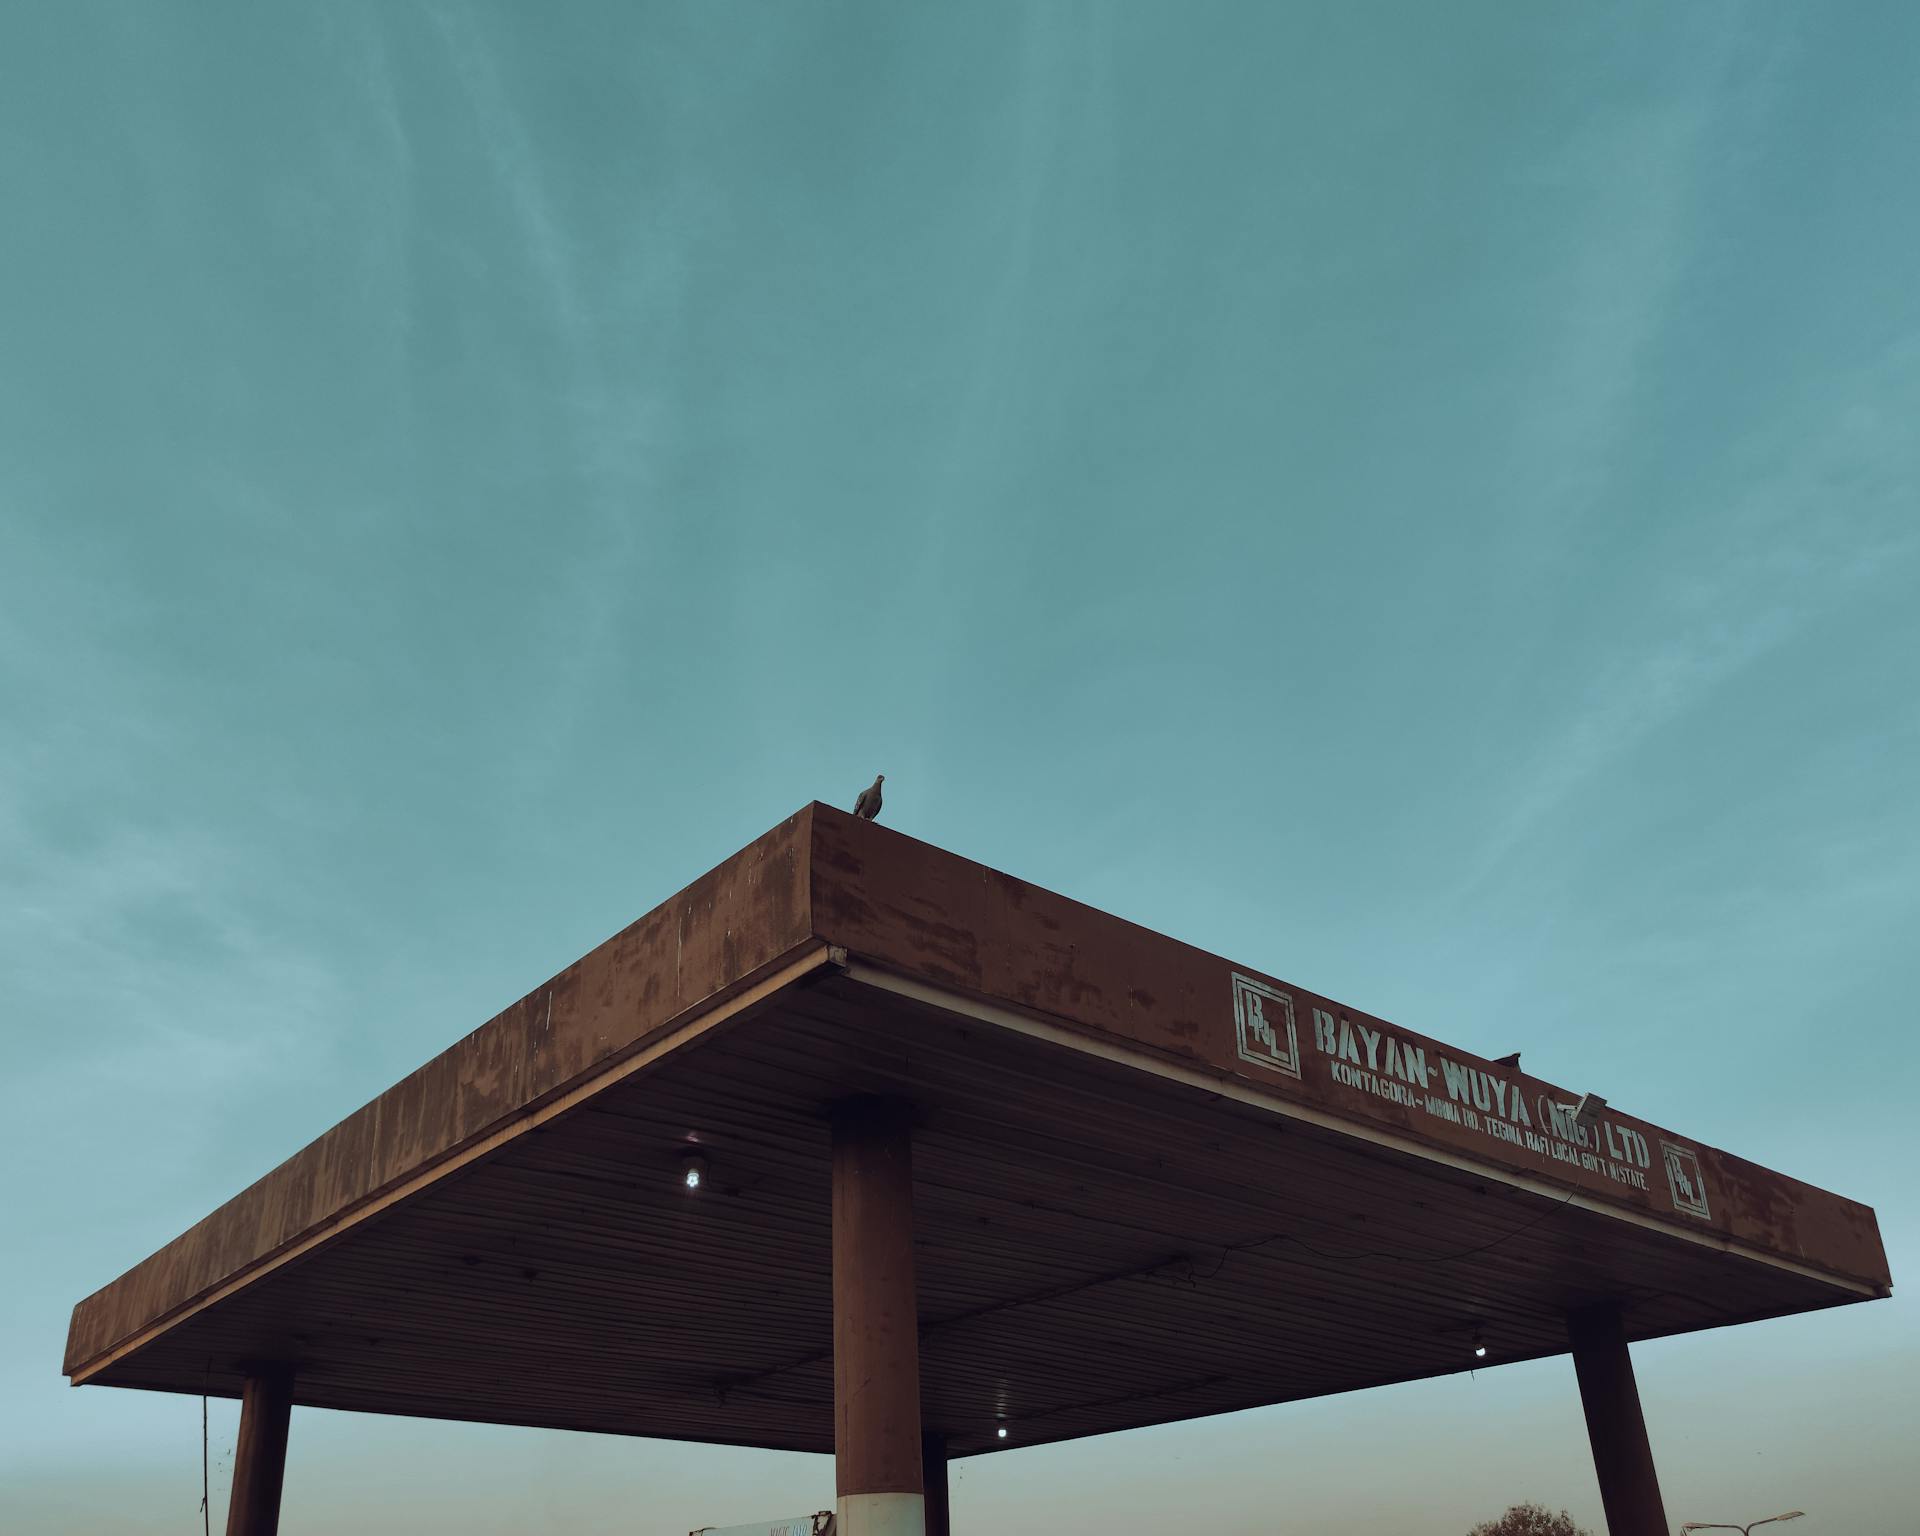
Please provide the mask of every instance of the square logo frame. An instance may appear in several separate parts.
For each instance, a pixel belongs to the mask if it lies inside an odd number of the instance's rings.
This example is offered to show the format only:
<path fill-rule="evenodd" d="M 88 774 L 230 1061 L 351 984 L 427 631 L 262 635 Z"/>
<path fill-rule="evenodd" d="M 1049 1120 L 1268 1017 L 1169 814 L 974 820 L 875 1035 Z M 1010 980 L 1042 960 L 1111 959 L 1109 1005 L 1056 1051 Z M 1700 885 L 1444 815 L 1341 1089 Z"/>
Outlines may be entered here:
<path fill-rule="evenodd" d="M 1705 1220 L 1711 1219 L 1703 1172 L 1696 1151 L 1668 1142 L 1663 1139 L 1660 1144 L 1673 1203 L 1677 1211 Z"/>
<path fill-rule="evenodd" d="M 1302 1073 L 1292 995 L 1269 984 L 1236 972 L 1232 976 L 1237 1053 L 1240 1059 L 1298 1080 Z"/>

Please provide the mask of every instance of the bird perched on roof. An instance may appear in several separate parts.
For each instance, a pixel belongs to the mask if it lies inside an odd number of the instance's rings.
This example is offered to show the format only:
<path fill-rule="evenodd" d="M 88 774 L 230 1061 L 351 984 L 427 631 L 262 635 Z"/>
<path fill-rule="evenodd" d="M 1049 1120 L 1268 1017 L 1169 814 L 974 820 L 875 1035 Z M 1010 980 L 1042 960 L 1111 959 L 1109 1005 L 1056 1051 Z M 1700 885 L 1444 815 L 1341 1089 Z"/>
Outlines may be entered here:
<path fill-rule="evenodd" d="M 1521 1053 L 1517 1051 L 1494 1061 L 1494 1065 L 1519 1069 Z"/>
<path fill-rule="evenodd" d="M 853 808 L 853 815 L 858 819 L 875 820 L 882 807 L 882 786 L 885 774 L 878 774 L 872 785 L 860 792 Z"/>

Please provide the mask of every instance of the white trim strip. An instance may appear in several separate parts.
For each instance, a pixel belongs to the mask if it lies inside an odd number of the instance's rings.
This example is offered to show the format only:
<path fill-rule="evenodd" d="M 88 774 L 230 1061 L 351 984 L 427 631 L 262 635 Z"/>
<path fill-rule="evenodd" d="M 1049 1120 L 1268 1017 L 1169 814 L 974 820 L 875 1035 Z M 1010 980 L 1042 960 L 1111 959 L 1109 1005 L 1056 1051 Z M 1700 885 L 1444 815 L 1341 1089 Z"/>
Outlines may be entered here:
<path fill-rule="evenodd" d="M 838 1500 L 835 1536 L 925 1536 L 926 1526 L 923 1493 L 895 1493 L 843 1494 Z"/>

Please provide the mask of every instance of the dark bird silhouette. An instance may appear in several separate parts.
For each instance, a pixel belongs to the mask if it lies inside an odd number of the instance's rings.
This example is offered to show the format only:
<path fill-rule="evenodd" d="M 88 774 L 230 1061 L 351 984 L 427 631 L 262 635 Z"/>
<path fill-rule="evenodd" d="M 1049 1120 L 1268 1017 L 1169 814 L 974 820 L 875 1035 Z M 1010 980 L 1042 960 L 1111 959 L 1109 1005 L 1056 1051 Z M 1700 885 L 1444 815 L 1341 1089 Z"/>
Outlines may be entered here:
<path fill-rule="evenodd" d="M 1494 1065 L 1519 1069 L 1521 1053 L 1517 1051 L 1506 1056 L 1496 1059 Z"/>
<path fill-rule="evenodd" d="M 885 774 L 878 774 L 872 785 L 860 792 L 853 808 L 853 814 L 857 819 L 875 820 L 883 806 L 882 787 Z"/>

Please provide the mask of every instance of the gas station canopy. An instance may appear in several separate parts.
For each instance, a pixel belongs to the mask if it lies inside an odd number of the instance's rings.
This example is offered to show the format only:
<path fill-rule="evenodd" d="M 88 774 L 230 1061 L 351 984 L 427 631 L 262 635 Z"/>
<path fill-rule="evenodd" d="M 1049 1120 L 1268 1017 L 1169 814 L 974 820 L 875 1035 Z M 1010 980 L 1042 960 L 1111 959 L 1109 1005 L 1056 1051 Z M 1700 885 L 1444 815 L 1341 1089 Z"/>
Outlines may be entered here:
<path fill-rule="evenodd" d="M 921 1426 L 958 1457 L 1568 1352 L 1570 1319 L 1606 1307 L 1635 1341 L 1889 1295 L 1890 1275 L 1872 1211 L 1582 1096 L 818 804 L 801 811 L 368 1104 L 75 1310 L 64 1368 L 75 1383 L 235 1395 L 266 1366 L 285 1373 L 293 1404 L 817 1451 L 835 1449 L 834 1123 L 852 1105 L 887 1103 L 909 1120 Z"/>

